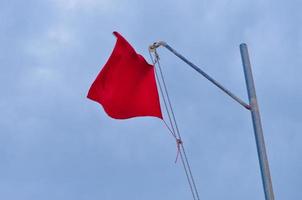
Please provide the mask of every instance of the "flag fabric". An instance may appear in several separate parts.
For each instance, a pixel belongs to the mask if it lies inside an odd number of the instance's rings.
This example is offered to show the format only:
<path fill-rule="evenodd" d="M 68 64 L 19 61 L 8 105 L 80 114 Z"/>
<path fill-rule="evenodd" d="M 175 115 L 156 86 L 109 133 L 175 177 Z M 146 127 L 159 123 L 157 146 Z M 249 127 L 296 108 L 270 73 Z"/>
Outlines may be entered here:
<path fill-rule="evenodd" d="M 160 108 L 160 104 L 158 92 L 156 84 L 154 66 L 147 63 L 143 56 L 137 54 L 133 47 L 117 32 L 113 32 L 117 39 L 115 46 L 108 60 L 92 84 L 87 95 L 88 98 L 101 104 L 108 115 L 113 118 L 118 119 L 124 119 L 142 116 L 152 116 L 162 119 L 162 113 Z"/>

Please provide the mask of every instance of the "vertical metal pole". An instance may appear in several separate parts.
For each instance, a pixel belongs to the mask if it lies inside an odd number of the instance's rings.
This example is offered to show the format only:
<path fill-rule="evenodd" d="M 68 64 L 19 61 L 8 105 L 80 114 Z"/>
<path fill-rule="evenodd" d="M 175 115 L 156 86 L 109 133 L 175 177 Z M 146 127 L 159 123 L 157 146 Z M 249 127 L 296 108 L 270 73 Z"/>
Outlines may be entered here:
<path fill-rule="evenodd" d="M 256 142 L 259 161 L 261 172 L 263 186 L 266 200 L 274 200 L 274 196 L 272 184 L 269 167 L 268 161 L 266 153 L 265 143 L 263 133 L 258 105 L 257 100 L 253 77 L 252 74 L 251 66 L 248 53 L 247 45 L 245 44 L 241 44 L 240 47 L 241 56 L 243 65 L 246 83 L 248 93 L 249 101 L 251 108 L 251 112 L 253 124 L 254 131 Z"/>

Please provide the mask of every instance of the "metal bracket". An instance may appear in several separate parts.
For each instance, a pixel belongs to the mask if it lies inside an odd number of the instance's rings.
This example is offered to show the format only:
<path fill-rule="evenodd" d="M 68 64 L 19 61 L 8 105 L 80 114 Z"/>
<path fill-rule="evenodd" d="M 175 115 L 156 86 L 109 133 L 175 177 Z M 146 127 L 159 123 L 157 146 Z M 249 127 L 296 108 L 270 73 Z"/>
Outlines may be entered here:
<path fill-rule="evenodd" d="M 161 46 L 165 46 L 167 44 L 163 41 L 157 41 L 159 42 L 154 42 L 153 44 L 149 46 L 149 51 L 151 52 L 155 52 L 157 48 Z"/>

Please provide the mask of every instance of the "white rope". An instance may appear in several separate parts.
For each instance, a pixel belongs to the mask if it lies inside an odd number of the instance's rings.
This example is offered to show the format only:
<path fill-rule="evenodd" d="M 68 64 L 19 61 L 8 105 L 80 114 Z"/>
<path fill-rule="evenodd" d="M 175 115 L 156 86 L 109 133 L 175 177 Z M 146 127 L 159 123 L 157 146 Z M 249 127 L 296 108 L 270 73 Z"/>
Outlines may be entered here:
<path fill-rule="evenodd" d="M 194 200 L 199 200 L 199 196 L 191 169 L 185 150 L 177 124 L 175 116 L 172 105 L 170 100 L 165 81 L 161 66 L 159 62 L 159 57 L 155 49 L 153 52 L 155 56 L 155 60 L 153 57 L 151 51 L 149 51 L 150 57 L 154 66 L 154 68 L 157 64 L 159 71 L 159 76 L 156 67 L 155 72 L 156 78 L 164 104 L 167 113 L 171 128 L 168 125 L 164 119 L 163 120 L 166 126 L 173 136 L 175 138 L 178 150 L 176 160 L 176 162 L 179 154 L 180 156 L 185 173 L 189 184 L 192 195 Z"/>

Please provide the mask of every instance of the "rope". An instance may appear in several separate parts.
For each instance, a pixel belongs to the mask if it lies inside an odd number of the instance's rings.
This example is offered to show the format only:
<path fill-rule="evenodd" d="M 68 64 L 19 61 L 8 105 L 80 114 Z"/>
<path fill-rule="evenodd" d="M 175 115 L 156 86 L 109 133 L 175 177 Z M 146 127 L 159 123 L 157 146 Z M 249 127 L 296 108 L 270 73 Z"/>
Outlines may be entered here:
<path fill-rule="evenodd" d="M 169 121 L 171 125 L 171 128 L 168 126 L 165 120 L 164 121 L 163 119 L 164 123 L 175 139 L 176 140 L 177 140 L 176 133 L 175 135 L 175 130 L 173 125 L 171 116 L 169 111 L 168 108 L 164 93 L 162 88 L 160 80 L 159 80 L 157 72 L 155 67 L 155 73 L 158 85 L 159 85 L 160 92 L 164 103 L 165 108 L 167 112 Z M 181 153 L 181 151 L 178 151 L 177 155 L 180 154 L 181 159 L 182 163 L 190 188 L 192 195 L 194 200 L 196 200 L 195 195 L 190 178 L 187 168 L 184 161 L 183 157 Z M 150 56 L 154 66 L 155 66 L 156 62 L 158 62 L 158 60 L 156 60 L 154 61 L 152 56 L 151 53 L 150 51 Z"/>
<path fill-rule="evenodd" d="M 164 77 L 161 66 L 159 61 L 159 57 L 155 49 L 155 52 L 154 52 L 157 57 L 157 62 L 158 66 L 162 79 L 163 83 L 167 98 L 168 102 L 171 112 L 174 122 L 176 130 L 177 135 L 180 140 L 181 140 L 181 136 L 179 130 L 176 120 L 172 105 L 169 96 L 168 91 L 166 86 Z M 186 164 L 187 164 L 189 173 L 194 187 L 194 189 L 196 193 L 197 199 L 199 200 L 199 196 L 194 179 L 194 177 L 193 177 L 190 164 L 189 164 L 185 149 L 182 143 L 180 145 L 183 152 Z"/>
<path fill-rule="evenodd" d="M 172 118 L 169 111 L 168 110 L 167 102 L 166 101 L 163 91 L 161 83 L 158 77 L 158 74 L 155 67 L 155 74 L 156 80 L 159 86 L 160 91 L 164 104 L 164 106 L 167 112 L 169 121 L 171 125 L 171 129 L 168 125 L 167 123 L 163 118 L 163 121 L 165 125 L 175 139 L 177 139 L 177 135 L 176 137 L 174 126 L 172 124 Z M 155 66 L 155 65 L 158 61 L 159 60 L 154 60 L 150 51 L 149 50 L 150 57 L 154 66 Z"/>
<path fill-rule="evenodd" d="M 150 51 L 149 50 L 150 57 L 154 66 L 155 67 L 157 62 L 157 64 L 159 69 L 159 76 L 156 68 L 155 69 L 155 71 L 156 79 L 158 83 L 160 91 L 168 117 L 170 124 L 171 128 L 170 128 L 165 120 L 163 120 L 164 123 L 176 141 L 177 149 L 177 153 L 176 157 L 175 162 L 177 162 L 179 156 L 181 160 L 190 188 L 192 195 L 194 200 L 199 200 L 199 196 L 191 169 L 184 147 L 178 127 L 173 109 L 166 86 L 164 77 L 161 66 L 159 62 L 159 57 L 155 49 L 153 51 L 155 55 L 155 61 L 154 59 Z M 160 74 L 161 82 L 159 78 L 159 77 Z"/>
<path fill-rule="evenodd" d="M 157 58 L 157 62 L 160 73 L 164 87 L 168 102 L 171 112 L 175 126 L 177 135 L 180 140 L 181 140 L 181 136 L 179 130 L 176 120 L 172 105 L 169 96 L 168 91 L 166 85 L 164 76 L 162 70 L 159 60 L 159 57 L 155 49 L 155 54 Z M 188 160 L 183 143 L 180 143 L 180 146 L 182 151 L 184 155 L 184 159 L 187 165 L 188 170 L 190 175 L 191 180 L 194 187 L 195 192 L 198 200 L 199 200 L 199 196 L 194 179 L 193 175 L 192 174 L 191 167 L 188 161 Z"/>

